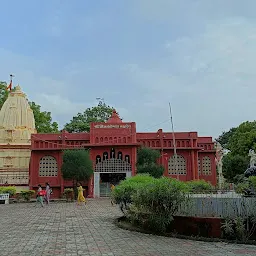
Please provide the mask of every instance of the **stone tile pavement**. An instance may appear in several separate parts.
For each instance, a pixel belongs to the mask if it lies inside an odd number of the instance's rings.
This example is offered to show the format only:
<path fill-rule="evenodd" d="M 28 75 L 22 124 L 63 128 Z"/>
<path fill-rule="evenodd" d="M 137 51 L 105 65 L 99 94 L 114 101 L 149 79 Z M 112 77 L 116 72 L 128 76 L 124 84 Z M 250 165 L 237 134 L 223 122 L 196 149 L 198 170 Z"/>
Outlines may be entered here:
<path fill-rule="evenodd" d="M 108 199 L 99 199 L 97 200 L 89 200 L 86 206 L 77 207 L 72 203 L 53 203 L 48 206 L 43 208 L 39 206 L 34 207 L 34 203 L 26 204 L 20 204 L 0 205 L 0 256 L 50 256 L 57 255 L 61 256 L 86 255 L 97 255 L 122 256 L 126 255 L 135 256 L 158 256 L 162 255 L 171 256 L 202 256 L 209 255 L 211 256 L 256 255 L 256 246 L 244 245 L 238 245 L 222 243 L 209 243 L 156 236 L 127 231 L 118 228 L 113 224 L 113 220 L 117 217 L 121 215 L 117 207 L 112 207 Z"/>

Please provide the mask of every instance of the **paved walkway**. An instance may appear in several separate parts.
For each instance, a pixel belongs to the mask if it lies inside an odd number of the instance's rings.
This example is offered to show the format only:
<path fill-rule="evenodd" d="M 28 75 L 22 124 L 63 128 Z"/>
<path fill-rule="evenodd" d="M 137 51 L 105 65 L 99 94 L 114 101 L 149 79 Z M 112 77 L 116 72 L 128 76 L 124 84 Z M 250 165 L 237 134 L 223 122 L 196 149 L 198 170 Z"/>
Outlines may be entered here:
<path fill-rule="evenodd" d="M 160 255 L 173 256 L 203 256 L 208 255 L 213 256 L 256 255 L 256 246 L 227 244 L 223 243 L 207 243 L 203 242 L 161 237 L 123 230 L 118 228 L 113 224 L 113 220 L 120 215 L 118 208 L 110 206 L 110 201 L 105 199 L 103 200 L 90 200 L 85 207 L 77 207 L 72 203 L 53 203 L 47 207 L 42 208 L 33 204 L 22 204 L 0 205 L 0 256 L 50 256 L 59 255 L 63 256 L 82 255 L 103 255 L 122 256 L 126 255 L 149 256 L 156 256 Z"/>

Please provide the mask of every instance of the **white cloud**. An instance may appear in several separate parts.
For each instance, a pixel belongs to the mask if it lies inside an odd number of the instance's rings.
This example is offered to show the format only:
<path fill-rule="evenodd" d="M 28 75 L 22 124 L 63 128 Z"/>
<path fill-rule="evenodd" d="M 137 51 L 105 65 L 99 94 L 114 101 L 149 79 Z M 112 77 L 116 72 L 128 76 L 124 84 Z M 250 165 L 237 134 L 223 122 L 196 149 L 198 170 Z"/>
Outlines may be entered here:
<path fill-rule="evenodd" d="M 139 66 L 133 65 L 133 70 L 129 72 L 130 80 L 138 86 L 142 86 L 145 90 L 145 109 L 150 107 L 151 116 L 156 120 L 163 120 L 167 113 L 167 102 L 171 101 L 175 110 L 175 117 L 176 125 L 178 130 L 198 130 L 200 134 L 217 136 L 224 129 L 228 129 L 232 126 L 236 126 L 242 121 L 255 119 L 255 111 L 253 107 L 255 100 L 256 88 L 255 84 L 256 78 L 255 68 L 256 50 L 256 23 L 242 18 L 227 19 L 219 20 L 207 24 L 204 33 L 197 34 L 192 37 L 178 38 L 174 40 L 163 42 L 163 49 L 166 49 L 166 57 L 155 60 L 155 65 L 148 69 L 148 63 Z M 140 114 L 140 119 L 144 120 L 148 118 Z"/>

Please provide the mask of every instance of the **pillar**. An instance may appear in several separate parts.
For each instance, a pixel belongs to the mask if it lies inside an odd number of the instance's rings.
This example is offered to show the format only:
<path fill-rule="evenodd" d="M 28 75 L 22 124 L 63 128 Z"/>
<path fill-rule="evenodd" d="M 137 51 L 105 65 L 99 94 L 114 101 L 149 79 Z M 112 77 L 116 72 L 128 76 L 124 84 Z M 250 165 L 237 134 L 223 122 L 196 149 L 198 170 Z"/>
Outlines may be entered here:
<path fill-rule="evenodd" d="M 93 197 L 98 198 L 96 197 L 100 197 L 100 174 L 99 172 L 95 172 L 94 175 L 94 193 Z"/>

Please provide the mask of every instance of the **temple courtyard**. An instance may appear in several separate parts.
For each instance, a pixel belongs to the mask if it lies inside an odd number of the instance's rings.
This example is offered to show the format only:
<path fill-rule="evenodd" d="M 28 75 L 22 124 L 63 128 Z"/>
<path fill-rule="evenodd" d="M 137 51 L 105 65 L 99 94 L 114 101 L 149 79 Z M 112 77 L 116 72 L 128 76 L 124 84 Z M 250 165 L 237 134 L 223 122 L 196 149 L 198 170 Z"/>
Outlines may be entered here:
<path fill-rule="evenodd" d="M 113 222 L 121 214 L 117 206 L 112 207 L 110 203 L 109 199 L 88 200 L 87 206 L 76 207 L 74 203 L 53 203 L 48 206 L 43 208 L 38 205 L 34 208 L 34 203 L 29 203 L 4 205 L 0 205 L 0 256 L 46 256 L 59 255 L 63 256 L 80 255 L 104 255 L 121 256 L 125 255 L 152 256 L 164 255 L 179 256 L 202 256 L 209 255 L 213 256 L 250 255 L 256 255 L 256 246 L 221 243 L 210 243 L 157 236 L 132 232 L 117 228 Z"/>

